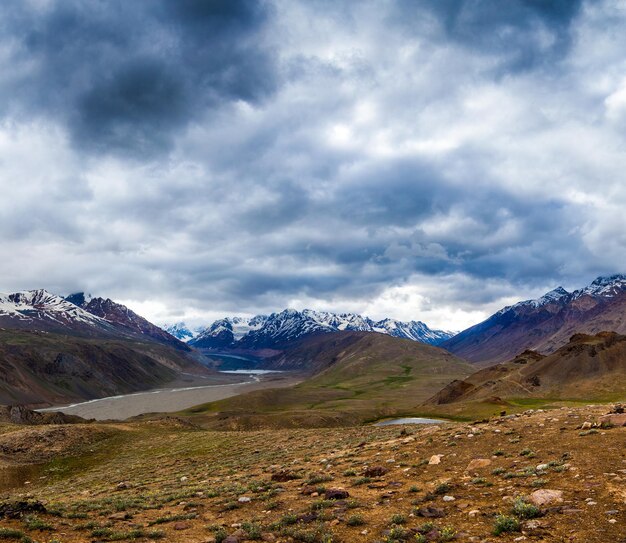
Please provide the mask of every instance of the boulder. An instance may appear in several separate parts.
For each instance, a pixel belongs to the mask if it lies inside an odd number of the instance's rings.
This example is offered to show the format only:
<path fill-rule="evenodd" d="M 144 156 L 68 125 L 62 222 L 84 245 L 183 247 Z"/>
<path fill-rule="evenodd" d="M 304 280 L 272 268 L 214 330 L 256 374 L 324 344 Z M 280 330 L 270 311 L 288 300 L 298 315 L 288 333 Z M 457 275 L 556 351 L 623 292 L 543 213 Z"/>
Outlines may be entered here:
<path fill-rule="evenodd" d="M 626 413 L 612 413 L 600 417 L 599 422 L 601 426 L 616 426 L 620 427 L 622 426 L 626 426 Z"/>
<path fill-rule="evenodd" d="M 363 475 L 366 477 L 372 477 L 370 478 L 380 477 L 384 475 L 389 471 L 386 467 L 380 466 L 371 466 L 367 468 L 364 471 Z"/>
<path fill-rule="evenodd" d="M 563 496 L 563 491 L 559 490 L 545 489 L 540 489 L 533 492 L 530 496 L 530 500 L 534 505 L 538 506 L 542 506 L 551 504 L 555 503 L 559 503 L 563 501 L 562 494 Z"/>
<path fill-rule="evenodd" d="M 325 495 L 326 500 L 340 500 L 348 498 L 350 494 L 346 490 L 338 488 L 333 488 L 335 489 L 330 489 L 326 490 Z"/>

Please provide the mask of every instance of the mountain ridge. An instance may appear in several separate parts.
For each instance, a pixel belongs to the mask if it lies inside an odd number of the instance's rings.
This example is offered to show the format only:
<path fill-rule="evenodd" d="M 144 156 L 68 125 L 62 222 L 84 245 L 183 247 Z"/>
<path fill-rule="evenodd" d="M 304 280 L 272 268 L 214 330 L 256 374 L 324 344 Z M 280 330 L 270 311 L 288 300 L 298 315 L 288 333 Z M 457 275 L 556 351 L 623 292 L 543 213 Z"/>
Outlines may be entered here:
<path fill-rule="evenodd" d="M 569 292 L 560 286 L 537 299 L 522 301 L 503 308 L 485 320 L 465 330 L 439 345 L 459 356 L 476 363 L 487 365 L 507 361 L 528 348 L 548 355 L 568 342 L 569 338 L 576 333 L 596 334 L 603 331 L 626 332 L 626 274 L 615 274 L 607 276 L 600 276 L 585 287 Z"/>
<path fill-rule="evenodd" d="M 436 345 L 453 336 L 453 332 L 432 329 L 420 321 L 411 321 L 407 322 L 389 318 L 382 319 L 378 321 L 353 313 L 336 313 L 306 309 L 301 311 L 289 309 L 267 315 L 258 315 L 250 318 L 242 317 L 228 317 L 214 321 L 209 326 L 191 331 L 183 322 L 164 327 L 168 332 L 186 341 L 193 347 L 208 349 L 241 349 L 254 350 L 277 347 L 308 335 L 343 331 L 376 332 L 394 337 L 413 340 L 432 345 Z"/>

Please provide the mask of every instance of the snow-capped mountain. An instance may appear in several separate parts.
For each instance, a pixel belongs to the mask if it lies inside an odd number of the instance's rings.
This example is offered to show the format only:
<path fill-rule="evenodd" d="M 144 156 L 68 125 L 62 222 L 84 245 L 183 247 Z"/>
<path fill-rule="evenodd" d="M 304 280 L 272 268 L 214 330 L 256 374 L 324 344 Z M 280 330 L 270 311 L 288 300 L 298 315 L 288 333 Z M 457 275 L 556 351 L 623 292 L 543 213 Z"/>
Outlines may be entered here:
<path fill-rule="evenodd" d="M 74 327 L 85 328 L 107 326 L 107 321 L 89 312 L 59 296 L 42 289 L 25 291 L 9 294 L 0 294 L 0 326 L 11 328 L 10 323 L 14 324 L 18 328 L 32 328 L 44 330 L 51 326 Z"/>
<path fill-rule="evenodd" d="M 0 328 L 30 330 L 78 335 L 115 337 L 124 336 L 140 337 L 188 350 L 185 345 L 169 334 L 124 306 L 109 299 L 93 298 L 82 293 L 77 293 L 64 297 L 51 293 L 42 289 L 5 294 L 0 294 Z"/>
<path fill-rule="evenodd" d="M 537 299 L 524 301 L 503 308 L 483 322 L 473 326 L 444 342 L 441 346 L 466 359 L 487 364 L 509 360 L 526 349 L 549 353 L 566 344 L 572 335 L 579 332 L 593 334 L 603 331 L 614 331 L 622 334 L 626 333 L 626 275 L 599 276 L 589 286 L 570 292 L 560 286 Z"/>
<path fill-rule="evenodd" d="M 80 307 L 90 314 L 98 317 L 109 323 L 113 324 L 119 329 L 127 330 L 144 337 L 178 348 L 188 349 L 182 342 L 161 328 L 151 323 L 147 320 L 134 312 L 127 307 L 112 300 L 99 297 L 85 297 L 82 292 L 68 296 L 68 298 L 80 302 L 82 296 L 82 303 Z"/>
<path fill-rule="evenodd" d="M 188 342 L 197 336 L 203 329 L 195 329 L 193 330 L 188 327 L 185 322 L 180 322 L 172 324 L 164 324 L 161 328 L 174 337 L 184 342 Z"/>
<path fill-rule="evenodd" d="M 287 309 L 282 312 L 248 318 L 239 317 L 220 319 L 204 329 L 201 333 L 189 341 L 190 345 L 198 348 L 219 349 L 229 348 L 254 349 L 273 348 L 308 335 L 341 331 L 357 331 L 376 332 L 435 345 L 451 337 L 454 333 L 438 330 L 432 330 L 425 324 L 418 321 L 404 322 L 391 319 L 376 321 L 357 314 L 346 313 L 338 314 L 305 309 L 301 311 Z"/>

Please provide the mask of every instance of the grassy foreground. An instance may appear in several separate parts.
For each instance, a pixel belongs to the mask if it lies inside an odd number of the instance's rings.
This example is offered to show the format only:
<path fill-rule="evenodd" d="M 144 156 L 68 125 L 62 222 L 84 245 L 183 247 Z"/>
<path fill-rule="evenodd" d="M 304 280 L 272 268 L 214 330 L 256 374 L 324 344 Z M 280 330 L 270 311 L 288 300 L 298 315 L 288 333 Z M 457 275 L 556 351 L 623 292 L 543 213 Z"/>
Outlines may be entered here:
<path fill-rule="evenodd" d="M 624 543 L 626 534 L 626 428 L 589 428 L 605 408 L 586 408 L 531 412 L 517 416 L 497 418 L 482 424 L 451 423 L 426 427 L 369 427 L 237 432 L 215 432 L 193 428 L 172 418 L 157 422 L 19 428 L 6 425 L 0 431 L 3 470 L 30 477 L 1 492 L 0 515 L 22 499 L 31 504 L 14 518 L 0 518 L 0 540 L 74 543 L 92 541 L 166 541 L 191 543 L 259 541 L 319 543 L 354 542 L 448 541 L 483 542 L 532 540 L 546 542 Z M 549 491 L 547 503 L 532 504 L 536 491 Z M 15 465 L 17 461 L 39 463 L 37 470 Z M 54 445 L 52 453 L 44 444 Z"/>

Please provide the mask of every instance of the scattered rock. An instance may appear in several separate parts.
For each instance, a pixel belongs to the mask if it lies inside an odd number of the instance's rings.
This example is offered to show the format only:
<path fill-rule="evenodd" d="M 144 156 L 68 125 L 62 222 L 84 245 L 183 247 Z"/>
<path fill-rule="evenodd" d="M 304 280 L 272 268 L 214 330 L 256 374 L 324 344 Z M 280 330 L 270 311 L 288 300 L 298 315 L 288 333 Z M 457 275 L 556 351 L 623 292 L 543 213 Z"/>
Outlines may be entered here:
<path fill-rule="evenodd" d="M 442 498 L 444 502 L 450 502 L 455 501 L 456 498 L 454 496 L 446 495 Z"/>
<path fill-rule="evenodd" d="M 366 468 L 363 473 L 364 477 L 371 477 L 371 478 L 384 476 L 389 470 L 385 467 L 381 466 L 373 466 Z"/>
<path fill-rule="evenodd" d="M 493 462 L 489 459 L 477 458 L 479 459 L 475 459 L 471 460 L 466 469 L 466 471 L 471 471 L 484 468 L 490 466 Z"/>
<path fill-rule="evenodd" d="M 340 500 L 348 498 L 350 494 L 346 490 L 338 488 L 333 488 L 335 489 L 330 489 L 326 490 L 325 494 L 325 498 L 329 500 Z"/>
<path fill-rule="evenodd" d="M 537 506 L 541 506 L 548 505 L 554 503 L 559 503 L 563 501 L 562 496 L 563 492 L 559 490 L 544 489 L 540 489 L 533 492 L 530 496 L 530 500 L 533 504 Z"/>
<path fill-rule="evenodd" d="M 247 503 L 251 502 L 251 498 L 246 496 L 242 496 L 238 498 L 238 502 L 241 503 Z"/>
<path fill-rule="evenodd" d="M 0 518 L 17 519 L 27 514 L 38 513 L 46 513 L 46 508 L 40 501 L 34 501 L 20 500 L 22 501 L 0 503 Z"/>
<path fill-rule="evenodd" d="M 428 464 L 431 465 L 436 465 L 440 464 L 441 460 L 441 459 L 444 455 L 438 454 L 440 455 L 433 455 L 429 460 Z"/>
<path fill-rule="evenodd" d="M 599 417 L 599 422 L 601 426 L 618 426 L 616 427 L 626 426 L 626 413 L 612 413 Z"/>
<path fill-rule="evenodd" d="M 415 514 L 420 517 L 429 518 L 442 518 L 446 516 L 445 510 L 444 509 L 431 506 L 426 506 L 418 508 L 415 512 Z"/>
<path fill-rule="evenodd" d="M 297 479 L 299 478 L 297 475 L 288 471 L 282 470 L 278 472 L 271 475 L 271 480 L 275 482 L 285 482 Z"/>

